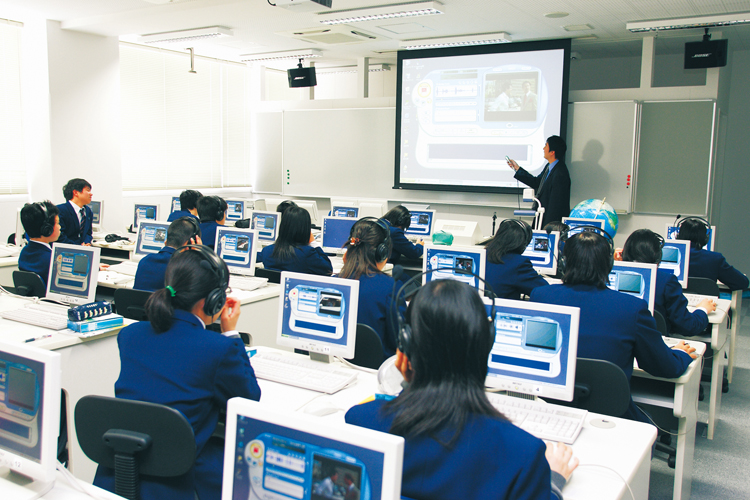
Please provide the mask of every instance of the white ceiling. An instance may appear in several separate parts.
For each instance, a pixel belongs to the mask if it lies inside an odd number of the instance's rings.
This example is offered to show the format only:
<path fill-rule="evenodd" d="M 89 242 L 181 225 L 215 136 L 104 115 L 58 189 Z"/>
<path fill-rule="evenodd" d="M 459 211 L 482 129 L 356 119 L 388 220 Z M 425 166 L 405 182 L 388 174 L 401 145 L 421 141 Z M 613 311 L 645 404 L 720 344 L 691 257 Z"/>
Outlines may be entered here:
<path fill-rule="evenodd" d="M 313 43 L 293 38 L 292 33 L 304 30 L 325 28 L 314 13 L 297 13 L 269 5 L 268 0 L 177 0 L 160 6 L 143 0 L 0 0 L 0 18 L 11 18 L 19 12 L 29 12 L 62 22 L 63 28 L 99 35 L 118 36 L 127 41 L 134 41 L 138 35 L 220 25 L 232 29 L 234 37 L 200 44 L 192 42 L 197 54 L 236 60 L 242 54 L 316 47 L 323 50 L 324 57 L 315 63 L 319 66 L 353 64 L 360 57 L 372 57 L 371 62 L 393 62 L 401 40 L 467 35 L 504 31 L 510 34 L 514 42 L 545 39 L 574 38 L 573 47 L 583 58 L 636 56 L 640 54 L 642 35 L 629 33 L 624 26 L 631 21 L 699 16 L 750 11 L 750 0 L 440 0 L 446 11 L 444 15 L 425 16 L 409 20 L 393 19 L 344 25 L 341 29 L 363 31 L 375 36 L 375 40 L 346 44 Z M 656 46 L 657 53 L 682 53 L 685 41 L 700 40 L 701 29 L 659 33 Z M 750 50 L 750 25 L 722 29 L 723 37 L 729 39 L 730 50 Z M 333 9 L 321 7 L 320 12 L 390 5 L 395 0 L 333 0 Z M 588 24 L 594 28 L 588 31 L 568 32 L 562 26 Z M 568 16 L 556 19 L 544 17 L 549 12 L 568 12 Z M 596 40 L 575 40 L 575 37 L 594 35 Z M 164 45 L 181 51 L 185 44 Z"/>

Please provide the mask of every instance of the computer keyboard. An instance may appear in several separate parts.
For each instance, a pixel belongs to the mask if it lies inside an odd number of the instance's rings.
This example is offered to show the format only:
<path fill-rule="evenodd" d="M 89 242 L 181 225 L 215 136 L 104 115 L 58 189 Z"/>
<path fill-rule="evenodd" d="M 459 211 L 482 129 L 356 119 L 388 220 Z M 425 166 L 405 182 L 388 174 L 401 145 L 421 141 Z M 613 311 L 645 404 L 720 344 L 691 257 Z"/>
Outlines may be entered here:
<path fill-rule="evenodd" d="M 124 261 L 115 265 L 111 265 L 108 270 L 116 273 L 123 274 L 130 276 L 135 276 L 138 266 L 138 262 L 132 261 Z"/>
<path fill-rule="evenodd" d="M 257 377 L 267 380 L 329 394 L 334 394 L 356 380 L 357 372 L 341 369 L 335 366 L 330 366 L 321 362 L 265 353 L 259 353 L 249 359 Z"/>
<path fill-rule="evenodd" d="M 498 394 L 486 393 L 493 406 L 511 421 L 515 425 L 541 439 L 552 441 L 557 441 L 567 444 L 574 443 L 581 430 L 588 411 L 574 408 L 562 407 L 545 403 L 541 401 L 536 401 Z"/>
<path fill-rule="evenodd" d="M 246 276 L 230 275 L 229 283 L 229 287 L 248 291 L 254 290 L 261 287 L 266 286 L 268 279 L 266 278 L 254 277 Z"/>
<path fill-rule="evenodd" d="M 30 304 L 22 308 L 14 310 L 2 312 L 0 315 L 5 319 L 20 322 L 54 330 L 62 330 L 67 328 L 68 317 L 67 314 L 67 308 L 63 306 L 57 306 L 50 304 Z"/>
<path fill-rule="evenodd" d="M 694 306 L 696 306 L 703 300 L 710 297 L 704 295 L 692 294 L 685 293 L 684 296 L 687 298 L 688 302 L 688 306 L 696 307 Z"/>

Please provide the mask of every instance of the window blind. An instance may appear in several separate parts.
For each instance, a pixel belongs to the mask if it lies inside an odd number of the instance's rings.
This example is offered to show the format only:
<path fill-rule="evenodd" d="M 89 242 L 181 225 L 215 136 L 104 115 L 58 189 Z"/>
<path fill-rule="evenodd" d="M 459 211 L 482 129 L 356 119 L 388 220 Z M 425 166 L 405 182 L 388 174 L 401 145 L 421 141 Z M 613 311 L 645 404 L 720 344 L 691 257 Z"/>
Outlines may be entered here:
<path fill-rule="evenodd" d="M 0 194 L 23 194 L 28 192 L 27 174 L 24 155 L 23 121 L 21 101 L 21 38 L 22 24 L 12 21 L 0 20 L 0 175 Z"/>

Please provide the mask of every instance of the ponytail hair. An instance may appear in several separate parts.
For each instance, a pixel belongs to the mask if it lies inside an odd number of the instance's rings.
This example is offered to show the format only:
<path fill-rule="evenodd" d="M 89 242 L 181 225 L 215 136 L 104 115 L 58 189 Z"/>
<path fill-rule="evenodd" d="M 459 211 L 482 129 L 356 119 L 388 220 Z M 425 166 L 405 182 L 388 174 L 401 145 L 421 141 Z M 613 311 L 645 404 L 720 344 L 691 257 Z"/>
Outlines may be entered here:
<path fill-rule="evenodd" d="M 198 251 L 190 250 L 176 252 L 170 260 L 165 273 L 165 288 L 155 291 L 147 301 L 145 305 L 146 314 L 153 328 L 156 333 L 163 333 L 171 328 L 175 310 L 191 311 L 196 303 L 208 296 L 210 292 L 220 286 L 220 279 L 210 266 L 202 265 L 204 258 Z"/>
<path fill-rule="evenodd" d="M 390 256 L 392 245 L 389 231 L 384 223 L 372 218 L 358 220 L 352 227 L 349 238 L 344 247 L 346 251 L 346 260 L 338 277 L 358 280 L 364 274 L 370 275 L 380 272 L 376 266 L 379 262 L 377 248 L 384 243 L 387 248 L 386 259 Z"/>

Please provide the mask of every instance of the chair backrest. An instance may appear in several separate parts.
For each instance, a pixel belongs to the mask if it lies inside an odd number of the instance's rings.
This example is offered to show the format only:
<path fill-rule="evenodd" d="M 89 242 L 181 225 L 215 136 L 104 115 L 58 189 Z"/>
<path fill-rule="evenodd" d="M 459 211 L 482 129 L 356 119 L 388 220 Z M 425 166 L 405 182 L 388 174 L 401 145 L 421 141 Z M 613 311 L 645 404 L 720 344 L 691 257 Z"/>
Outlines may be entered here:
<path fill-rule="evenodd" d="M 164 405 L 102 396 L 85 396 L 76 404 L 74 417 L 77 436 L 81 448 L 90 459 L 101 465 L 115 470 L 116 493 L 127 498 L 137 498 L 137 490 L 138 476 L 176 477 L 186 473 L 192 468 L 196 453 L 195 437 L 191 425 L 179 411 Z M 132 477 L 122 476 L 129 473 Z"/>
<path fill-rule="evenodd" d="M 378 369 L 384 360 L 384 355 L 383 346 L 379 336 L 372 327 L 358 322 L 356 331 L 355 348 L 355 353 L 353 358 L 349 360 L 352 364 L 373 369 Z"/>
<path fill-rule="evenodd" d="M 255 268 L 255 276 L 263 278 L 267 278 L 270 283 L 280 284 L 281 278 L 281 272 L 277 270 L 261 268 Z"/>
<path fill-rule="evenodd" d="M 628 409 L 631 401 L 630 390 L 630 385 L 626 376 L 622 369 L 616 365 L 608 361 L 584 358 L 577 358 L 575 385 L 573 401 L 568 402 L 552 400 L 556 404 L 584 409 L 592 412 L 617 417 L 622 416 Z"/>
<path fill-rule="evenodd" d="M 138 321 L 146 321 L 147 319 L 145 308 L 145 303 L 153 292 L 123 288 L 114 290 L 114 301 L 116 312 L 124 317 Z"/>
<path fill-rule="evenodd" d="M 719 286 L 716 282 L 707 278 L 693 277 L 688 277 L 688 285 L 685 291 L 688 293 L 718 297 L 720 294 Z"/>
<path fill-rule="evenodd" d="M 18 294 L 24 296 L 45 297 L 46 293 L 46 287 L 41 277 L 35 273 L 32 272 L 16 270 L 12 274 L 15 289 Z"/>
<path fill-rule="evenodd" d="M 668 329 L 666 321 L 664 317 L 660 312 L 655 310 L 654 313 L 654 317 L 657 325 L 657 329 L 662 336 L 668 336 Z"/>

